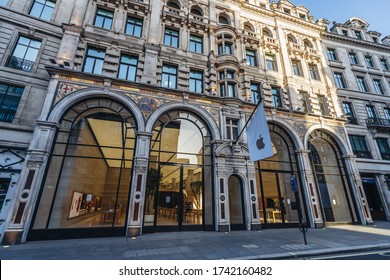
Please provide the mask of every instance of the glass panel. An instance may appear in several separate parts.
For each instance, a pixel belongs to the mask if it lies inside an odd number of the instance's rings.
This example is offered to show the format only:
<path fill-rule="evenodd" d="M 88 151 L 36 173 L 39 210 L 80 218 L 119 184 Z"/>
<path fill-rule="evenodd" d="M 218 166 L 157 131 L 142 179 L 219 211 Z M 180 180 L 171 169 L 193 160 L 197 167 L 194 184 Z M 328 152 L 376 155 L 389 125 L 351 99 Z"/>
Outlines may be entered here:
<path fill-rule="evenodd" d="M 264 195 L 264 203 L 263 207 L 265 208 L 266 215 L 266 219 L 267 223 L 282 223 L 282 216 L 283 202 L 281 198 L 280 200 L 276 179 L 276 174 L 268 172 L 261 172 L 262 179 L 262 183 Z"/>
<path fill-rule="evenodd" d="M 285 223 L 298 223 L 299 221 L 298 210 L 298 206 L 296 201 L 295 194 L 292 192 L 290 180 L 291 178 L 291 174 L 285 173 L 279 173 L 278 175 L 280 190 L 280 197 L 281 205 L 283 212 Z"/>
<path fill-rule="evenodd" d="M 312 146 L 311 151 L 317 182 L 317 186 L 319 191 L 326 222 L 350 222 L 352 221 L 348 206 L 348 203 L 344 187 L 344 182 L 339 170 L 337 161 L 338 161 L 337 157 L 333 149 L 328 142 L 320 138 L 316 138 L 311 141 Z"/>
<path fill-rule="evenodd" d="M 229 199 L 230 219 L 230 224 L 238 225 L 239 224 L 243 224 L 244 222 L 244 213 L 242 197 L 242 185 L 241 181 L 238 177 L 234 176 L 230 176 L 228 182 Z"/>
<path fill-rule="evenodd" d="M 179 205 L 182 201 L 182 197 L 180 195 L 180 185 L 181 181 L 180 172 L 181 167 L 176 165 L 165 165 L 160 167 L 159 193 L 158 197 L 157 218 L 157 225 L 178 225 L 178 213 Z"/>
<path fill-rule="evenodd" d="M 203 179 L 203 174 L 201 166 L 185 166 L 183 169 L 183 225 L 194 224 L 202 224 L 202 216 L 203 208 L 202 201 Z"/>

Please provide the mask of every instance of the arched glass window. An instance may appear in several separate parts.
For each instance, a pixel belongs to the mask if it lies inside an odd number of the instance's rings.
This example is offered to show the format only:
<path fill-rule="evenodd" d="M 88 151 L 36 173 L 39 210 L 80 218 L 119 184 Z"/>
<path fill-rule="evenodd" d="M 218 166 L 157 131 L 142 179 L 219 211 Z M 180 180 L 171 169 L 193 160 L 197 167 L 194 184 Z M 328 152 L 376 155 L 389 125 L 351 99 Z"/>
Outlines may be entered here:
<path fill-rule="evenodd" d="M 203 16 L 203 13 L 201 8 L 194 6 L 192 7 L 191 8 L 191 14 L 193 14 L 199 16 Z"/>
<path fill-rule="evenodd" d="M 209 131 L 203 122 L 195 115 L 189 112 L 178 110 L 180 111 L 171 111 L 161 116 L 154 125 L 152 138 L 145 203 L 144 231 L 170 230 L 174 231 L 194 228 L 213 230 L 212 170 L 211 151 L 211 139 Z"/>
<path fill-rule="evenodd" d="M 230 23 L 230 22 L 227 16 L 225 15 L 220 15 L 218 19 L 219 24 L 225 25 L 229 25 Z"/>
<path fill-rule="evenodd" d="M 259 214 L 261 223 L 266 227 L 288 226 L 288 224 L 293 224 L 298 225 L 300 212 L 304 217 L 307 214 L 305 210 L 302 190 L 300 187 L 300 178 L 295 153 L 295 148 L 292 140 L 289 134 L 278 125 L 270 123 L 269 128 L 274 152 L 274 156 L 255 162 L 257 181 L 259 208 Z M 298 187 L 298 201 L 296 194 L 292 192 L 291 183 L 292 176 L 295 176 L 295 181 Z"/>
<path fill-rule="evenodd" d="M 237 80 L 236 75 L 237 77 L 236 71 L 231 69 L 224 69 L 220 71 L 219 72 L 219 82 L 220 96 L 223 97 L 237 97 Z"/>
<path fill-rule="evenodd" d="M 232 35 L 228 34 L 223 34 L 218 36 L 217 35 L 218 54 L 219 55 L 233 55 L 234 53 L 234 40 Z"/>
<path fill-rule="evenodd" d="M 180 10 L 180 4 L 176 2 L 170 1 L 167 2 L 167 6 L 168 6 L 172 8 Z"/>
<path fill-rule="evenodd" d="M 66 237 L 100 236 L 121 234 L 125 233 L 126 216 L 128 211 L 128 201 L 132 171 L 135 140 L 136 123 L 130 111 L 120 104 L 114 101 L 106 99 L 95 99 L 82 102 L 74 106 L 62 117 L 44 184 L 31 235 L 35 234 L 46 237 L 62 235 Z"/>
<path fill-rule="evenodd" d="M 318 130 L 311 133 L 309 140 L 310 157 L 313 171 L 315 175 L 317 189 L 320 197 L 323 217 L 326 222 L 336 222 L 349 223 L 355 221 L 355 215 L 353 211 L 353 202 L 347 176 L 339 147 L 335 141 L 330 135 L 323 131 Z"/>
<path fill-rule="evenodd" d="M 263 32 L 264 35 L 269 37 L 272 38 L 273 36 L 272 32 L 267 28 L 265 28 L 264 27 Z"/>

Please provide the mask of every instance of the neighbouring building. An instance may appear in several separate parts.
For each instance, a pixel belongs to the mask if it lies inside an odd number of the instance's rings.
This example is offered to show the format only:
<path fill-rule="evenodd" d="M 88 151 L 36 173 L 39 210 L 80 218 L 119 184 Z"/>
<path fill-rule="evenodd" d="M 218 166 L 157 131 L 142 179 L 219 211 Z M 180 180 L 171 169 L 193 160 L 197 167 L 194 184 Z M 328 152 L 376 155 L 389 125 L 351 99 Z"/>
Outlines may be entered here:
<path fill-rule="evenodd" d="M 340 93 L 336 86 L 327 55 L 333 43 L 335 50 L 348 43 L 356 50 L 362 45 L 327 30 L 328 20 L 314 22 L 307 9 L 284 0 L 274 3 L 264 0 L 235 1 L 123 0 L 34 0 L 0 0 L 0 121 L 0 175 L 4 200 L 2 211 L 2 244 L 14 244 L 28 240 L 74 238 L 100 236 L 134 236 L 149 232 L 199 230 L 225 231 L 297 226 L 304 221 L 314 228 L 336 223 L 372 223 L 374 214 L 366 186 L 373 177 L 384 203 L 385 159 L 377 153 L 375 163 L 384 169 L 374 175 L 360 158 L 350 141 L 354 131 L 339 101 L 355 93 L 350 90 Z M 239 135 L 262 95 L 274 151 L 273 157 L 257 162 L 249 161 L 246 134 Z M 364 41 L 363 46 L 385 54 L 388 48 L 383 44 Z M 385 70 L 381 74 L 383 90 L 388 90 Z M 358 133 L 367 135 L 369 130 L 362 123 Z M 379 95 L 373 103 L 384 102 Z"/>
<path fill-rule="evenodd" d="M 360 18 L 352 18 L 343 24 L 334 23 L 328 32 L 324 33 L 323 45 L 328 57 L 329 71 L 338 89 L 339 102 L 347 119 L 346 128 L 352 151 L 356 156 L 356 165 L 359 171 L 364 190 L 371 215 L 374 220 L 390 220 L 390 150 L 389 146 L 390 128 L 390 37 L 385 37 L 381 40 L 381 34 L 368 29 L 369 24 Z"/>

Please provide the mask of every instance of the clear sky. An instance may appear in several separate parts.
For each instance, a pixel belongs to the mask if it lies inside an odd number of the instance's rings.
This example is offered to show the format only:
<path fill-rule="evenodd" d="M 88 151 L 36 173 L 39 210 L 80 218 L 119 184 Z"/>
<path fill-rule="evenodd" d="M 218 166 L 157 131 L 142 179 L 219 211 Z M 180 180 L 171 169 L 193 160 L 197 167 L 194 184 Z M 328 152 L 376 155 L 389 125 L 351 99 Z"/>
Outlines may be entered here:
<path fill-rule="evenodd" d="M 289 1 L 296 5 L 303 5 L 310 10 L 310 14 L 314 16 L 314 21 L 320 18 L 327 18 L 331 23 L 335 21 L 339 23 L 344 23 L 352 17 L 357 17 L 362 19 L 369 23 L 368 30 L 375 31 L 382 33 L 382 37 L 390 35 L 390 0 L 315 0 L 291 0 Z"/>

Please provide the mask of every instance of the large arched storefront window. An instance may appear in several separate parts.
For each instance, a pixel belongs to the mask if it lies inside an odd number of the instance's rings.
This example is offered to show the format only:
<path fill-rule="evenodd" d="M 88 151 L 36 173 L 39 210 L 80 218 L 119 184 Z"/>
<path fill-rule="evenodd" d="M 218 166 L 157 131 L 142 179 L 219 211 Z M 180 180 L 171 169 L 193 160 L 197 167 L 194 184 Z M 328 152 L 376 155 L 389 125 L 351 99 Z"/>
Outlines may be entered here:
<path fill-rule="evenodd" d="M 146 190 L 144 223 L 143 232 L 156 231 L 165 231 L 213 229 L 213 194 L 211 137 L 208 129 L 198 117 L 191 113 L 185 111 L 175 110 L 162 115 L 154 124 Z"/>
<path fill-rule="evenodd" d="M 29 239 L 35 239 L 98 236 L 124 235 L 128 209 L 129 193 L 132 171 L 133 157 L 134 153 L 136 124 L 130 111 L 118 103 L 107 99 L 95 99 L 82 102 L 72 107 L 62 118 L 42 190 L 40 196 L 40 201 L 36 211 L 33 225 L 29 235 Z"/>
<path fill-rule="evenodd" d="M 333 138 L 324 131 L 316 130 L 309 135 L 309 143 L 310 157 L 313 170 L 315 176 L 317 189 L 320 197 L 323 217 L 326 222 L 351 223 L 356 221 L 356 216 L 353 209 L 354 205 L 351 195 L 350 187 L 339 147 Z"/>
<path fill-rule="evenodd" d="M 268 125 L 270 130 L 271 140 L 273 144 L 274 155 L 270 157 L 255 163 L 257 181 L 260 221 L 264 227 L 282 227 L 295 226 L 300 222 L 299 217 L 301 212 L 303 216 L 307 215 L 303 202 L 302 190 L 296 160 L 294 144 L 291 138 L 286 131 L 277 125 L 270 123 Z M 298 186 L 298 194 L 292 192 L 291 181 L 292 176 L 295 176 L 295 181 Z"/>

